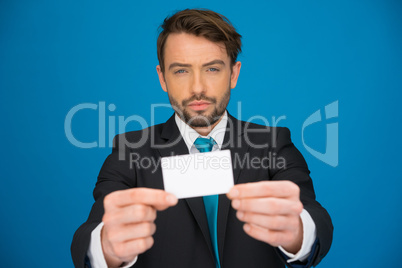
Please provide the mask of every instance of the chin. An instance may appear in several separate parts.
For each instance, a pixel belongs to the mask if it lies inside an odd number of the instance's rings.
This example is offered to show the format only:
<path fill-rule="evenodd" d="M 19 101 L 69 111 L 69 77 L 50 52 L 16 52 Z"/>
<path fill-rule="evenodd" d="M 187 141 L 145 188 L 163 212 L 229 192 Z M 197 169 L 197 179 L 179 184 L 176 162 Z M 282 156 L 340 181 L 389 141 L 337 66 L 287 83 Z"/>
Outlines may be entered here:
<path fill-rule="evenodd" d="M 205 116 L 193 116 L 195 117 L 191 117 L 190 121 L 189 119 L 189 123 L 191 126 L 198 127 L 206 127 L 210 125 L 211 125 L 211 119 Z"/>

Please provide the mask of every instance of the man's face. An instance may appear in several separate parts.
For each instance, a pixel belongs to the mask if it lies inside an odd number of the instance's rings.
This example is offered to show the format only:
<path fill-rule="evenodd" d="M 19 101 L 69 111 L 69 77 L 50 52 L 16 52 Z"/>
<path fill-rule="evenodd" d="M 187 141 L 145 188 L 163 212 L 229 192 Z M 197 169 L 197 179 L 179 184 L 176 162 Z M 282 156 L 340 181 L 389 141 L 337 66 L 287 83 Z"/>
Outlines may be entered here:
<path fill-rule="evenodd" d="M 165 58 L 165 71 L 163 75 L 158 64 L 157 69 L 160 82 L 163 90 L 167 92 L 172 106 L 176 112 L 186 123 L 195 128 L 213 126 L 219 121 L 225 110 L 230 98 L 230 90 L 236 86 L 238 76 L 240 71 L 241 63 L 237 61 L 232 69 L 224 44 L 211 42 L 203 37 L 199 37 L 184 33 L 178 34 L 170 34 L 167 39 L 164 52 Z"/>

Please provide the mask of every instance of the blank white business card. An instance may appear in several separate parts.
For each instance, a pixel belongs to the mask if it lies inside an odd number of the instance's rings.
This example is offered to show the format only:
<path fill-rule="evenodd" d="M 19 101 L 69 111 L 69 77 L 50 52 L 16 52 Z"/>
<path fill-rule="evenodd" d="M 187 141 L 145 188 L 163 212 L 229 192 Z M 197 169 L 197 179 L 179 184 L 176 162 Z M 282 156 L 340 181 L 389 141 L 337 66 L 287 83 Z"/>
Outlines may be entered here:
<path fill-rule="evenodd" d="M 161 164 L 165 191 L 173 194 L 178 198 L 186 198 L 227 193 L 234 185 L 232 164 L 230 150 L 222 150 L 220 151 L 193 154 L 178 156 L 162 157 Z"/>

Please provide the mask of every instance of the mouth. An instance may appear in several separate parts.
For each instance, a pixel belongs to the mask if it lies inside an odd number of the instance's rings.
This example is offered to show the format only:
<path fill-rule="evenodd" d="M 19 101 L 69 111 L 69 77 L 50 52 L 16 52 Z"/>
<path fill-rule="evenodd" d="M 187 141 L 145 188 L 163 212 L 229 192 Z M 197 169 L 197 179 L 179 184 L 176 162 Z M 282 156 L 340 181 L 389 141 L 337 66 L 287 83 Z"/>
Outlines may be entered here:
<path fill-rule="evenodd" d="M 188 104 L 188 107 L 193 110 L 196 111 L 201 111 L 207 109 L 211 103 L 207 101 L 201 100 L 199 101 L 193 101 Z"/>

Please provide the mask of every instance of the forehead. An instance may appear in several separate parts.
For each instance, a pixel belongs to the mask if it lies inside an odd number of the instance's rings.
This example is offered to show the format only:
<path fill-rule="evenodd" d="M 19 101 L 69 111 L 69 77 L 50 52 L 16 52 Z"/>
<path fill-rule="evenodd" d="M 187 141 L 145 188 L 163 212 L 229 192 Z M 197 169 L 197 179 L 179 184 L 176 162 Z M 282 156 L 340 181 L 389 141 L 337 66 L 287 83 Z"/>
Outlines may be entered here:
<path fill-rule="evenodd" d="M 214 60 L 218 59 L 229 62 L 230 58 L 227 54 L 225 46 L 223 43 L 215 43 L 210 41 L 203 37 L 197 37 L 197 36 L 185 33 L 174 33 L 169 35 L 166 41 L 165 48 L 164 57 L 165 61 L 165 65 L 173 62 L 190 63 L 195 64 L 200 63 L 200 64 Z"/>

